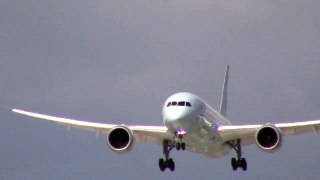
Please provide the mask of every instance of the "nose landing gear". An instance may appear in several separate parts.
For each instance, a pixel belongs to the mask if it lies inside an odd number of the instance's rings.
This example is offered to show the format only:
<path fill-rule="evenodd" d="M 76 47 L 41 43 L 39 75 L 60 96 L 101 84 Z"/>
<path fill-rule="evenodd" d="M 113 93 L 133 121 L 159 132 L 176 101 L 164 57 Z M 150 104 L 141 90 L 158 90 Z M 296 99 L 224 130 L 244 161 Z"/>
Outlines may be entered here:
<path fill-rule="evenodd" d="M 162 172 L 166 170 L 164 169 L 170 169 L 170 171 L 174 171 L 175 169 L 175 164 L 172 158 L 169 157 L 170 151 L 175 148 L 179 151 L 181 149 L 183 152 L 186 148 L 186 145 L 182 140 L 187 131 L 181 129 L 177 131 L 176 131 L 173 142 L 169 140 L 163 140 L 163 144 L 162 142 L 163 148 L 163 153 L 165 157 L 166 158 L 160 158 L 159 161 L 159 167 Z"/>
<path fill-rule="evenodd" d="M 178 142 L 176 142 L 176 148 L 179 152 L 180 149 L 184 151 L 186 147 L 186 145 L 183 141 L 182 143 L 182 139 L 187 132 L 186 130 L 182 129 L 181 129 L 177 131 L 176 131 L 175 135 L 177 139 L 178 137 Z"/>
<path fill-rule="evenodd" d="M 176 144 L 176 148 L 179 152 L 180 149 L 184 151 L 186 146 L 185 143 L 181 142 L 177 142 Z"/>

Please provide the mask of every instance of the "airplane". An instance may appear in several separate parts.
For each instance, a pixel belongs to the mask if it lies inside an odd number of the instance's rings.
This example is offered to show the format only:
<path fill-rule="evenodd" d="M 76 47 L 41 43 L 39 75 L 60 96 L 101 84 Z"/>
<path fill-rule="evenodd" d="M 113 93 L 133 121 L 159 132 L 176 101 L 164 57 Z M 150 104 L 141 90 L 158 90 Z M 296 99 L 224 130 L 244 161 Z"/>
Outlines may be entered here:
<path fill-rule="evenodd" d="M 98 135 L 102 134 L 106 135 L 108 147 L 113 151 L 119 154 L 122 154 L 130 151 L 136 142 L 144 142 L 162 145 L 163 157 L 159 159 L 159 167 L 162 172 L 169 168 L 170 172 L 175 170 L 175 164 L 172 158 L 170 158 L 170 152 L 175 149 L 178 151 L 182 151 L 186 150 L 190 152 L 198 153 L 210 158 L 216 158 L 225 156 L 233 149 L 236 153 L 236 157 L 231 159 L 231 165 L 234 172 L 240 167 L 243 171 L 247 171 L 247 163 L 246 159 L 242 157 L 242 146 L 256 144 L 258 148 L 266 152 L 272 153 L 278 151 L 281 147 L 283 136 L 294 135 L 310 132 L 319 132 L 320 120 L 298 122 L 271 124 L 270 123 L 250 125 L 232 125 L 230 121 L 226 118 L 227 112 L 227 95 L 229 76 L 229 65 L 227 65 L 223 85 L 222 94 L 219 111 L 214 109 L 202 99 L 196 95 L 188 92 L 181 92 L 171 95 L 165 102 L 162 110 L 163 126 L 147 126 L 133 125 L 111 124 L 97 123 L 58 117 L 36 113 L 13 108 L 9 108 L 12 112 L 32 117 L 55 122 L 59 124 L 65 125 L 69 128 L 77 128 L 94 132 Z"/>

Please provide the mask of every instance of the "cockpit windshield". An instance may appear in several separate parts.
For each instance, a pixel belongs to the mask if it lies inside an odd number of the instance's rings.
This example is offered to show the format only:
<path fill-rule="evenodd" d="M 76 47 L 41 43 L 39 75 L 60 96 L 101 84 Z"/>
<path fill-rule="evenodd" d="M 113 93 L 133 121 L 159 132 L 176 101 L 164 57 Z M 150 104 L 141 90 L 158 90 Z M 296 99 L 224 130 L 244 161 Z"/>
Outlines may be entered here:
<path fill-rule="evenodd" d="M 171 101 L 173 102 L 169 102 L 167 105 L 167 107 L 172 106 L 184 106 L 191 107 L 191 103 L 190 102 L 182 101 L 177 102 L 175 101 Z"/>

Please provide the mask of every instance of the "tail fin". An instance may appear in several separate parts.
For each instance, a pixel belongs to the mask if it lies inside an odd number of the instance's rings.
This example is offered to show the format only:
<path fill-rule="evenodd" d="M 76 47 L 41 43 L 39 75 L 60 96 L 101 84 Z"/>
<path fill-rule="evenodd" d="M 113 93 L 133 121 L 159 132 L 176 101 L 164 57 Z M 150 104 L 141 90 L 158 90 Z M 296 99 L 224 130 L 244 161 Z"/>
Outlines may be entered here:
<path fill-rule="evenodd" d="M 227 109 L 227 95 L 228 87 L 229 71 L 229 65 L 227 65 L 225 73 L 224 81 L 223 85 L 222 94 L 220 107 L 220 111 L 219 111 L 222 116 L 226 117 Z"/>

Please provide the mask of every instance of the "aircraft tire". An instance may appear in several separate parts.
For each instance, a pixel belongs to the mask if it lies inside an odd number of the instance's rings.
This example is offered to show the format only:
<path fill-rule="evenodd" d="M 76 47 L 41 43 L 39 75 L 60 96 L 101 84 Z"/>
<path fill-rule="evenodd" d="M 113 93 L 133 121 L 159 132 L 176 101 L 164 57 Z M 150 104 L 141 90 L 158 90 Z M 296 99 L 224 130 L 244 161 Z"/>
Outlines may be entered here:
<path fill-rule="evenodd" d="M 174 162 L 171 158 L 169 159 L 168 160 L 167 165 L 170 170 L 170 171 L 174 171 L 175 170 L 175 166 Z"/>
<path fill-rule="evenodd" d="M 245 158 L 242 158 L 241 161 L 241 167 L 243 170 L 244 171 L 248 170 L 247 169 L 247 163 Z"/>
<path fill-rule="evenodd" d="M 181 148 L 184 152 L 186 145 L 185 143 L 181 143 Z"/>
<path fill-rule="evenodd" d="M 161 172 L 162 170 L 162 172 L 166 169 L 166 165 L 164 159 L 160 158 L 159 161 L 159 166 Z"/>
<path fill-rule="evenodd" d="M 238 167 L 238 164 L 235 158 L 232 158 L 231 160 L 231 164 L 233 171 L 236 171 Z"/>
<path fill-rule="evenodd" d="M 176 148 L 178 152 L 181 148 L 181 144 L 180 143 L 176 143 Z"/>

